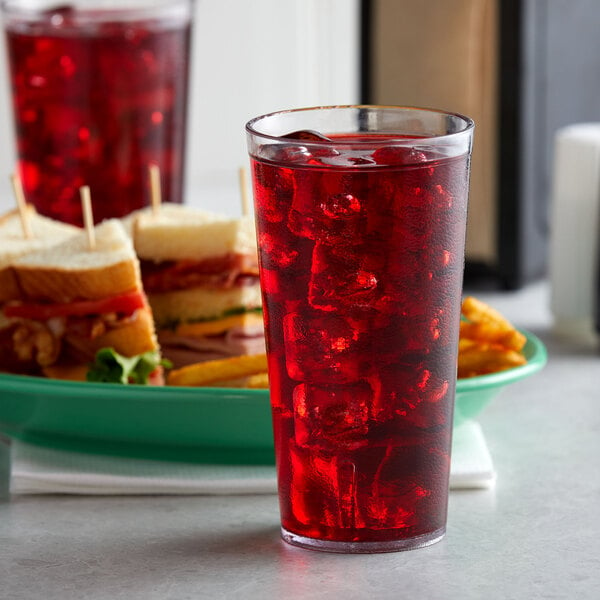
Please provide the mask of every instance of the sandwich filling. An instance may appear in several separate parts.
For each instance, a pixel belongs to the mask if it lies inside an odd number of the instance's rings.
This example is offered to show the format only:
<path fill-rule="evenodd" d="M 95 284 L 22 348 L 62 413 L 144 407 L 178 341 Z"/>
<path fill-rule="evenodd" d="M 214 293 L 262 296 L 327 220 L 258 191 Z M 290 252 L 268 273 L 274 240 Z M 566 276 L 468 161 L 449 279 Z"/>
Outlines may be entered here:
<path fill-rule="evenodd" d="M 253 285 L 258 283 L 258 265 L 256 256 L 240 254 L 228 254 L 220 257 L 198 260 L 184 260 L 155 262 L 150 260 L 140 260 L 144 288 L 147 293 L 158 293 L 181 289 L 187 289 L 197 287 L 209 287 L 223 289 L 244 285 Z"/>
<path fill-rule="evenodd" d="M 192 323 L 181 323 L 173 329 L 159 329 L 157 336 L 164 355 L 171 361 L 176 368 L 199 362 L 242 355 L 252 355 L 265 353 L 264 327 L 261 310 L 233 315 L 229 315 L 219 319 Z"/>
<path fill-rule="evenodd" d="M 2 308 L 7 325 L 2 331 L 13 356 L 11 367 L 22 371 L 31 372 L 53 364 L 60 360 L 77 363 L 84 363 L 92 360 L 98 348 L 97 340 L 110 332 L 132 324 L 138 319 L 142 311 L 149 311 L 145 296 L 139 291 L 134 290 L 120 295 L 94 300 L 75 300 L 67 303 L 9 302 Z"/>
<path fill-rule="evenodd" d="M 140 262 L 142 282 L 152 310 L 162 353 L 177 368 L 193 363 L 245 354 L 264 353 L 264 333 L 262 319 L 255 221 L 250 217 L 232 218 L 188 206 L 163 203 L 157 213 L 143 209 L 125 220 Z"/>
<path fill-rule="evenodd" d="M 259 354 L 265 351 L 264 330 L 260 300 L 258 263 L 256 253 L 230 253 L 198 260 L 186 259 L 159 261 L 141 260 L 142 281 L 156 320 L 158 341 L 164 356 L 177 368 L 195 363 L 247 354 Z"/>

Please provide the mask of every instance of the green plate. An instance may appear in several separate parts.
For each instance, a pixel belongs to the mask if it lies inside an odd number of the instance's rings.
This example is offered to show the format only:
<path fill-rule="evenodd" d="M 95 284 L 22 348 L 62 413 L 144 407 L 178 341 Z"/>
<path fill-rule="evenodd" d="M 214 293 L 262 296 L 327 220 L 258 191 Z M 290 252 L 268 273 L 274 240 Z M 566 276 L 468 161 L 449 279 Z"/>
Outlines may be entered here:
<path fill-rule="evenodd" d="M 455 427 L 466 421 L 475 417 L 508 385 L 516 382 L 541 370 L 547 362 L 547 351 L 541 340 L 529 332 L 521 331 L 528 338 L 523 351 L 528 363 L 522 366 L 486 375 L 457 380 L 454 420 Z"/>
<path fill-rule="evenodd" d="M 11 437 L 39 445 L 71 450 L 131 457 L 223 463 L 258 464 L 273 462 L 273 441 L 268 392 L 264 390 L 243 390 L 219 388 L 143 387 L 95 383 L 71 382 L 15 375 L 0 375 L 0 431 Z M 531 334 L 526 334 L 528 338 L 525 353 L 529 361 L 527 365 L 499 373 L 458 381 L 455 414 L 455 425 L 474 417 L 507 385 L 541 369 L 546 361 L 546 351 L 541 341 Z"/>

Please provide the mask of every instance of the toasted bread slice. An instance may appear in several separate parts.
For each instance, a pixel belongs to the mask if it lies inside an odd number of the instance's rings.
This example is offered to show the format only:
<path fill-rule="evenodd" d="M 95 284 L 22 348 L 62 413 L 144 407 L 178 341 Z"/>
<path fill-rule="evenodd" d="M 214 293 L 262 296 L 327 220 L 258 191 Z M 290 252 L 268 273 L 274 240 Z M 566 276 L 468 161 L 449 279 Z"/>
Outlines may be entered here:
<path fill-rule="evenodd" d="M 170 292 L 150 294 L 149 299 L 157 327 L 169 327 L 185 322 L 215 319 L 232 312 L 249 310 L 261 307 L 261 295 L 259 283 L 252 285 L 242 286 L 221 290 L 206 288 L 194 288 L 187 290 L 178 290 Z"/>
<path fill-rule="evenodd" d="M 25 235 L 18 210 L 13 210 L 0 216 L 0 303 L 19 298 L 21 294 L 17 284 L 15 275 L 12 266 L 15 260 L 29 253 L 39 251 L 45 251 L 68 238 L 76 235 L 81 231 L 76 227 L 53 220 L 40 215 L 36 212 L 33 206 L 28 205 L 26 209 L 32 234 L 29 239 Z"/>
<path fill-rule="evenodd" d="M 20 292 L 14 272 L 11 267 L 6 267 L 0 270 L 0 304 L 12 300 L 18 299 L 20 296 Z"/>
<path fill-rule="evenodd" d="M 114 219 L 105 221 L 95 228 L 96 247 L 90 250 L 87 234 L 80 229 L 78 234 L 69 238 L 65 241 L 46 250 L 28 254 L 14 261 L 14 270 L 21 289 L 26 298 L 59 303 L 71 302 L 76 299 L 96 299 L 114 296 L 132 290 L 141 289 L 141 282 L 139 264 L 131 242 L 119 220 Z"/>
<path fill-rule="evenodd" d="M 156 215 L 150 209 L 143 209 L 126 218 L 126 226 L 130 227 L 135 249 L 140 259 L 159 261 L 193 260 L 200 261 L 207 258 L 220 257 L 229 254 L 257 254 L 256 232 L 253 219 L 249 217 L 232 218 L 183 205 L 164 203 Z"/>

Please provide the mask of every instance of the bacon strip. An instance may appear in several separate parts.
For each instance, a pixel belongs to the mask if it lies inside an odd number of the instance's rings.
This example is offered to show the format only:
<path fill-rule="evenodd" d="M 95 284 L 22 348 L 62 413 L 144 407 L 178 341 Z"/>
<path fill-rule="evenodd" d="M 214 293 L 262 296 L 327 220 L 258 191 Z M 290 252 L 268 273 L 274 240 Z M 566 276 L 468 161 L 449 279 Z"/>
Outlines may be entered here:
<path fill-rule="evenodd" d="M 144 288 L 147 293 L 157 293 L 196 287 L 210 287 L 222 289 L 228 289 L 240 285 L 255 284 L 258 280 L 258 264 L 256 255 L 228 254 L 224 256 L 198 261 L 191 260 L 167 261 L 157 263 L 147 260 L 141 260 L 142 279 Z"/>

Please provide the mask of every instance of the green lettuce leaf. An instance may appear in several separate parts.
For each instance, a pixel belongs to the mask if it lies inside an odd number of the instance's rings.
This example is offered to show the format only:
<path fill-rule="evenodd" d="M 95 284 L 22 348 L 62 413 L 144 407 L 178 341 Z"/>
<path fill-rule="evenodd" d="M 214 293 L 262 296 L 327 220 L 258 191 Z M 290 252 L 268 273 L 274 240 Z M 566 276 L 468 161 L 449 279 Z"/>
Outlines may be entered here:
<path fill-rule="evenodd" d="M 103 348 L 97 351 L 94 362 L 90 366 L 86 376 L 88 382 L 102 382 L 126 384 L 138 384 L 143 385 L 148 384 L 148 377 L 159 365 L 169 369 L 172 365 L 169 360 L 161 359 L 158 351 L 151 351 L 132 357 L 126 357 L 119 354 L 112 348 Z"/>

